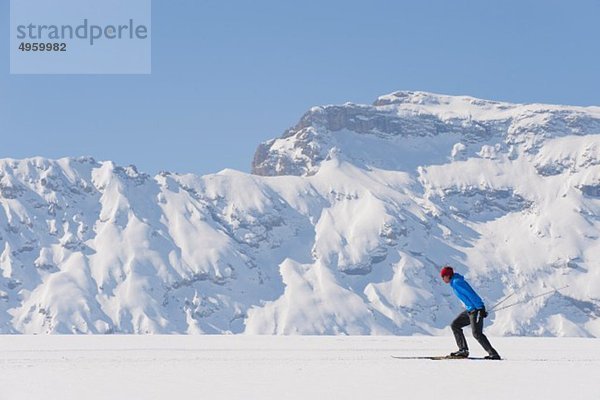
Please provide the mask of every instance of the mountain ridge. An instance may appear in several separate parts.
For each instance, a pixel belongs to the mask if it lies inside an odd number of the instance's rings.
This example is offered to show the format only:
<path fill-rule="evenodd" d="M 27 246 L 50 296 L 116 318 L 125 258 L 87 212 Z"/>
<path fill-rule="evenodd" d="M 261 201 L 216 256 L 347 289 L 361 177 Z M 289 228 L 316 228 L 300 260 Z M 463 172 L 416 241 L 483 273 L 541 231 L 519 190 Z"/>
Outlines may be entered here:
<path fill-rule="evenodd" d="M 281 137 L 261 144 L 256 151 L 251 172 L 260 175 L 305 175 L 313 173 L 320 162 L 326 158 L 329 149 L 336 147 L 353 156 L 356 150 L 346 144 L 348 132 L 360 135 L 358 139 L 366 141 L 374 138 L 387 139 L 390 146 L 397 146 L 398 139 L 411 140 L 415 147 L 423 144 L 418 138 L 437 136 L 439 141 L 446 139 L 454 141 L 477 144 L 488 139 L 503 137 L 501 144 L 507 147 L 530 140 L 529 149 L 536 147 L 535 140 L 539 134 L 584 134 L 600 132 L 600 107 L 561 106 L 541 104 L 516 104 L 484 100 L 466 96 L 447 96 L 424 92 L 403 91 L 381 96 L 371 105 L 358 105 L 351 103 L 314 107 L 304 114 L 299 123 L 285 132 Z M 371 162 L 377 162 L 366 155 L 356 154 L 353 158 L 354 162 L 364 163 L 365 159 Z M 390 169 L 404 169 L 408 166 L 376 164 L 380 167 Z"/>
<path fill-rule="evenodd" d="M 438 277 L 438 266 L 449 262 L 468 277 L 489 306 L 515 291 L 514 299 L 524 303 L 490 316 L 488 332 L 498 335 L 600 336 L 599 257 L 600 165 L 600 107 L 520 105 L 420 92 L 397 92 L 379 97 L 373 104 L 314 107 L 280 137 L 258 147 L 252 175 L 232 170 L 201 176 L 163 172 L 151 177 L 133 166 L 121 167 L 110 161 L 99 162 L 91 158 L 0 160 L 0 271 L 0 331 L 4 333 L 191 333 L 308 334 L 448 334 L 447 325 L 462 307 Z M 533 295 L 566 285 L 570 288 L 527 302 Z"/>

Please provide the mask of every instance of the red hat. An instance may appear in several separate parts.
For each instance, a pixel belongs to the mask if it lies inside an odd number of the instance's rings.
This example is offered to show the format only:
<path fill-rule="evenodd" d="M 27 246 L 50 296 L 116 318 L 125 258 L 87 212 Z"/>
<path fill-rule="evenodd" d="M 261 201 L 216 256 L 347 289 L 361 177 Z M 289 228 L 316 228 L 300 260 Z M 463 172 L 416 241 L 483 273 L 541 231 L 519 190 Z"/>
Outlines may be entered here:
<path fill-rule="evenodd" d="M 453 268 L 447 265 L 441 269 L 440 274 L 442 278 L 446 276 L 452 277 L 454 273 Z"/>

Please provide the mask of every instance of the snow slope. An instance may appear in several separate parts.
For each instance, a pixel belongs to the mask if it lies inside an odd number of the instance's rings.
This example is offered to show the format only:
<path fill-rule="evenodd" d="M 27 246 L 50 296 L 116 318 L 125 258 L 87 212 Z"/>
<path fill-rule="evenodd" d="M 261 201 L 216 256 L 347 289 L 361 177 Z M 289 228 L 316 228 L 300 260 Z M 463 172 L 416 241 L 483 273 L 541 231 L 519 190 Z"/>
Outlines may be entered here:
<path fill-rule="evenodd" d="M 489 306 L 514 292 L 509 302 L 524 302 L 490 316 L 488 332 L 497 335 L 600 336 L 600 248 L 598 244 L 600 205 L 600 107 L 518 105 L 419 92 L 397 92 L 380 98 L 372 105 L 316 106 L 280 138 L 258 146 L 252 175 L 230 170 L 204 176 L 163 173 L 151 178 L 135 169 L 87 158 L 52 160 L 38 158 L 0 161 L 0 331 L 6 333 L 240 333 L 263 334 L 418 334 L 435 335 L 448 334 L 447 325 L 462 307 L 438 277 L 439 266 L 448 262 L 469 278 Z M 531 296 L 567 285 L 562 291 L 528 301 Z"/>
<path fill-rule="evenodd" d="M 179 336 L 23 336 L 3 336 L 0 347 L 4 359 L 0 365 L 1 398 L 18 400 L 23 399 L 69 400 L 90 399 L 223 399 L 298 400 L 327 398 L 338 399 L 396 399 L 400 397 L 415 399 L 509 399 L 513 398 L 559 400 L 598 399 L 597 377 L 600 372 L 600 347 L 597 339 L 565 338 L 491 338 L 494 344 L 507 359 L 500 361 L 447 360 L 443 361 L 394 359 L 390 356 L 445 354 L 455 345 L 449 337 L 333 337 Z M 480 349 L 472 348 L 475 354 L 482 355 Z"/>

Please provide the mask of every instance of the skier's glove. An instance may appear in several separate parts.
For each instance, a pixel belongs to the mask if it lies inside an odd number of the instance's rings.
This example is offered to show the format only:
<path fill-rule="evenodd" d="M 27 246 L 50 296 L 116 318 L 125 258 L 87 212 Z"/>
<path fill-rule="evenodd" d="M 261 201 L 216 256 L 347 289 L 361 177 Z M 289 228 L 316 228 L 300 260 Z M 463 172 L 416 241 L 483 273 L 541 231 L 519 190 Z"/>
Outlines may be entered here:
<path fill-rule="evenodd" d="M 477 323 L 488 316 L 488 314 L 485 308 L 477 309 L 471 312 L 472 315 L 474 315 L 475 321 Z"/>

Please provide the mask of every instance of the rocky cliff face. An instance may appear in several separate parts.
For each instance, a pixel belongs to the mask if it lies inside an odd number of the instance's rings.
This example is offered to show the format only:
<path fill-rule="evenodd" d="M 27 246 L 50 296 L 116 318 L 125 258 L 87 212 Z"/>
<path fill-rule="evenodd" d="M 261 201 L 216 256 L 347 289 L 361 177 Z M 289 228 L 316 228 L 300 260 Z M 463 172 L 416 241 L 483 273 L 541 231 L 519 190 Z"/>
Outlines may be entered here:
<path fill-rule="evenodd" d="M 515 146 L 519 145 L 523 151 L 535 152 L 546 138 L 570 135 L 586 135 L 600 132 L 600 120 L 596 112 L 586 108 L 544 105 L 538 104 L 520 105 L 482 100 L 469 97 L 445 96 L 422 92 L 396 92 L 377 99 L 371 106 L 351 104 L 314 107 L 303 116 L 298 124 L 284 133 L 281 138 L 271 140 L 259 146 L 255 155 L 252 170 L 256 175 L 313 175 L 332 148 L 340 149 L 352 162 L 391 169 L 403 169 L 399 158 L 407 156 L 402 151 L 408 146 L 426 146 L 445 145 L 450 137 L 455 141 L 456 148 L 439 154 L 425 152 L 422 156 L 423 163 L 430 161 L 431 157 L 442 155 L 447 158 L 458 156 L 468 148 L 479 147 L 488 143 L 493 144 L 495 150 L 516 151 Z M 377 147 L 389 147 L 389 158 L 377 158 L 382 149 L 373 154 L 357 145 L 355 138 L 360 141 L 375 142 Z"/>
<path fill-rule="evenodd" d="M 417 92 L 397 92 L 380 98 L 372 105 L 315 106 L 286 134 L 258 147 L 251 175 L 229 170 L 204 177 L 163 173 L 151 178 L 134 168 L 88 159 L 54 159 L 0 160 L 0 331 L 6 333 L 210 333 L 313 334 L 448 334 L 447 325 L 462 307 L 438 277 L 439 266 L 448 262 L 468 277 L 489 306 L 513 292 L 510 302 L 521 304 L 491 315 L 489 332 L 498 335 L 553 335 L 600 336 L 600 245 L 600 109 L 544 105 L 519 105 Z M 567 285 L 566 289 L 528 301 L 533 295 Z"/>

